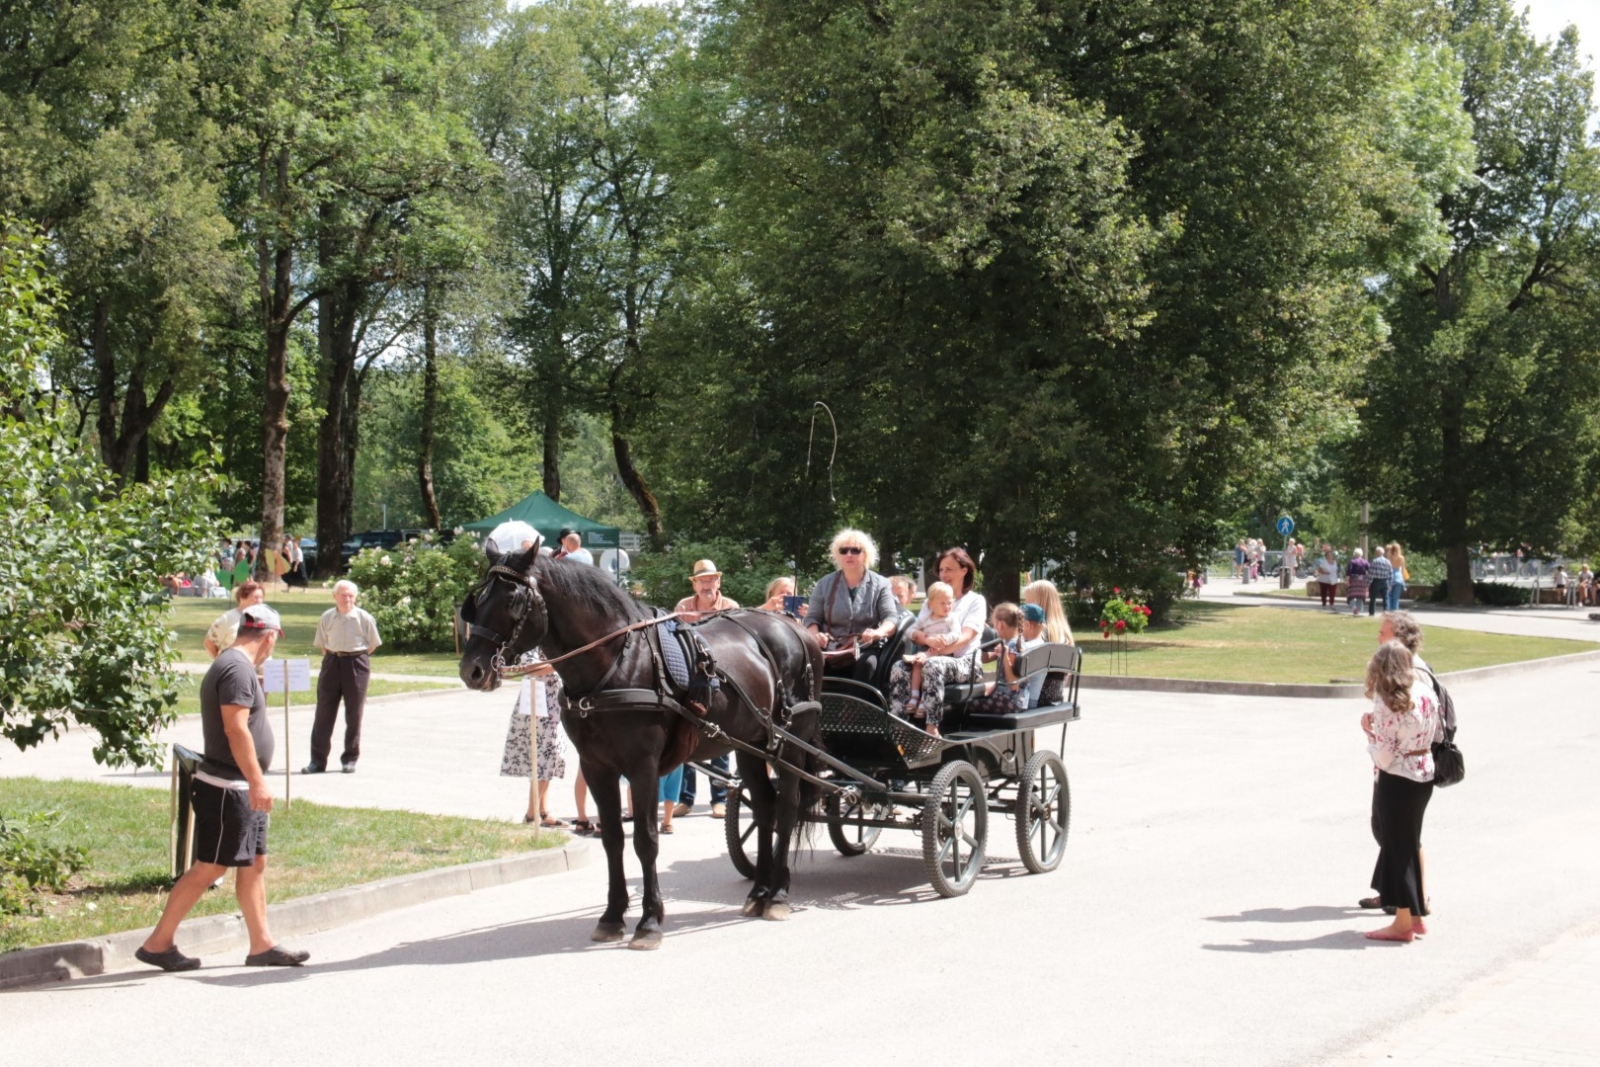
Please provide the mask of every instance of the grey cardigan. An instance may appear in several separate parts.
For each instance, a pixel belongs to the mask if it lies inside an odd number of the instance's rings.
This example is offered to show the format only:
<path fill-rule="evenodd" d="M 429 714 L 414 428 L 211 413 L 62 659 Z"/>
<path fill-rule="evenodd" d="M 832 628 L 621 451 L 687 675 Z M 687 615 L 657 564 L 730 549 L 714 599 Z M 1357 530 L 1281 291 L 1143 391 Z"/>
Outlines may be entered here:
<path fill-rule="evenodd" d="M 837 570 L 818 581 L 811 594 L 805 624 L 816 627 L 832 636 L 854 635 L 897 619 L 900 608 L 886 578 L 874 571 L 866 571 L 853 599 L 841 571 Z"/>

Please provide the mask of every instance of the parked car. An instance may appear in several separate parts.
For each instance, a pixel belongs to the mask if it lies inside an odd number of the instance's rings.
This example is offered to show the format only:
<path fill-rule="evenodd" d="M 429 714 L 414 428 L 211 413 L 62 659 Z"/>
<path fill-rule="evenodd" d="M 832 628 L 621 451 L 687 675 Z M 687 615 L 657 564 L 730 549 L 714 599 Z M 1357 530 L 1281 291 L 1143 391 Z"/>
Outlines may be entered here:
<path fill-rule="evenodd" d="M 342 565 L 347 567 L 356 554 L 368 548 L 393 548 L 405 539 L 405 530 L 367 530 L 356 534 L 342 544 L 340 549 Z"/>
<path fill-rule="evenodd" d="M 304 567 L 307 575 L 315 574 L 317 562 L 317 542 L 315 537 L 308 536 L 301 538 L 299 543 L 304 563 Z"/>

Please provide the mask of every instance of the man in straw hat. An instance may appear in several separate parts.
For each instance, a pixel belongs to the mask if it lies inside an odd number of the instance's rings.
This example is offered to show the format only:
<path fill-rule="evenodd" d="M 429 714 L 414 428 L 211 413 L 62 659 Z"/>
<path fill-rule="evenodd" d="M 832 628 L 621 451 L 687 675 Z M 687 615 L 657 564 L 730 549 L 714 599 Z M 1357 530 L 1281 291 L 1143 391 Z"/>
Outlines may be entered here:
<path fill-rule="evenodd" d="M 693 565 L 690 580 L 694 593 L 678 602 L 674 610 L 682 615 L 685 622 L 696 622 L 703 615 L 712 612 L 740 608 L 738 603 L 722 594 L 720 589 L 721 573 L 711 559 L 701 559 Z"/>
<path fill-rule="evenodd" d="M 301 966 L 310 953 L 286 949 L 274 942 L 267 926 L 265 879 L 268 822 L 274 799 L 265 778 L 276 746 L 267 715 L 266 698 L 255 672 L 271 655 L 282 629 L 278 614 L 262 603 L 243 608 L 235 641 L 218 655 L 199 686 L 204 755 L 192 784 L 195 862 L 174 885 L 158 924 L 135 954 L 138 960 L 169 972 L 197 969 L 201 960 L 182 954 L 173 941 L 179 924 L 209 888 L 231 867 L 237 869 L 235 894 L 251 941 L 245 963 L 250 966 Z"/>

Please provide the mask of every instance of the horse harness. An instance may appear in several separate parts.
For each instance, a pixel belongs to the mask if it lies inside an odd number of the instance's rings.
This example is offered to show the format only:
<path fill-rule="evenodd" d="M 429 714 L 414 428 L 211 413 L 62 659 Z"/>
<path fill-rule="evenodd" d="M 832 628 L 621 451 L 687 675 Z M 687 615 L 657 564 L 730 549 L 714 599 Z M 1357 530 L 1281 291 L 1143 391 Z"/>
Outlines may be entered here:
<path fill-rule="evenodd" d="M 573 657 L 621 637 L 623 644 L 591 694 L 574 699 L 564 691 L 561 696 L 563 713 L 574 712 L 582 719 L 593 713 L 628 710 L 659 710 L 671 712 L 693 724 L 702 734 L 762 759 L 778 763 L 818 785 L 834 788 L 833 784 L 776 758 L 778 748 L 785 740 L 827 760 L 826 754 L 789 732 L 796 714 L 820 708 L 815 701 L 795 703 L 786 687 L 774 683 L 782 705 L 778 721 L 764 713 L 735 680 L 716 665 L 714 655 L 693 624 L 678 624 L 679 613 L 658 613 L 545 662 L 551 664 Z M 498 578 L 518 588 L 513 597 L 526 597 L 528 602 L 513 613 L 514 625 L 507 637 L 465 618 L 469 635 L 490 642 L 495 648 L 490 668 L 501 675 L 522 673 L 504 662 L 504 649 L 514 646 L 534 608 L 544 612 L 544 600 L 532 575 L 501 564 L 490 567 L 479 589 Z M 733 737 L 709 719 L 710 702 L 723 685 L 754 712 L 766 728 L 767 742 L 764 750 Z M 655 688 L 605 688 L 626 659 L 635 634 L 642 630 L 647 637 L 655 682 Z M 724 618 L 749 634 L 776 680 L 782 674 L 762 639 L 732 612 L 716 612 L 712 617 Z M 809 659 L 806 663 L 807 691 L 814 685 Z"/>

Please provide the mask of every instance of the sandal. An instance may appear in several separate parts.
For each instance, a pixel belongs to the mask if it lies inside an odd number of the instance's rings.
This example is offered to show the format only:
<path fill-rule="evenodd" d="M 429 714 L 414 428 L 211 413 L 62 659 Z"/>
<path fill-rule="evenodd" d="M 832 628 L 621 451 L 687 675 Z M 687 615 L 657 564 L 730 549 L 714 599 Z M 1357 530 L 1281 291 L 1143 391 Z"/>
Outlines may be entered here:
<path fill-rule="evenodd" d="M 577 818 L 571 826 L 575 835 L 580 836 L 593 836 L 597 831 L 595 824 L 590 820 L 586 818 Z"/>
<path fill-rule="evenodd" d="M 570 824 L 558 818 L 547 816 L 540 822 L 541 828 L 567 830 L 572 828 Z"/>
<path fill-rule="evenodd" d="M 674 830 L 673 826 L 666 824 L 662 824 L 659 829 L 659 833 L 664 834 L 673 834 Z"/>
<path fill-rule="evenodd" d="M 1358 901 L 1358 908 L 1375 910 L 1383 907 L 1381 897 L 1375 895 L 1366 897 Z"/>

